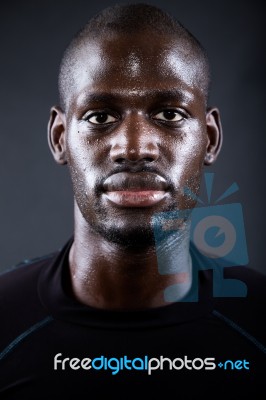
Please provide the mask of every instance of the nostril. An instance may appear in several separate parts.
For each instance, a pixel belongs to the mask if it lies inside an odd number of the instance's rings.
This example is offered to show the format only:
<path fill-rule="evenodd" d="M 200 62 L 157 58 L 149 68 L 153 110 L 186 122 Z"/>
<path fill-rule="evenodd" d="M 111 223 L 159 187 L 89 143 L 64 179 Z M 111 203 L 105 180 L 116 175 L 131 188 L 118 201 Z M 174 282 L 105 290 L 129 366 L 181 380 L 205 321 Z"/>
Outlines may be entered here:
<path fill-rule="evenodd" d="M 143 158 L 143 160 L 149 162 L 153 162 L 154 160 L 154 158 L 150 157 L 147 157 Z"/>
<path fill-rule="evenodd" d="M 157 145 L 150 145 L 142 146 L 138 143 L 132 143 L 130 142 L 123 146 L 119 146 L 118 143 L 114 144 L 110 150 L 110 159 L 117 164 L 122 165 L 125 161 L 136 162 L 144 161 L 147 163 L 151 163 L 157 160 L 159 156 L 159 149 Z"/>
<path fill-rule="evenodd" d="M 125 161 L 125 159 L 121 157 L 122 158 L 118 158 L 114 161 L 119 164 L 123 164 Z"/>
<path fill-rule="evenodd" d="M 145 157 L 140 159 L 142 160 L 138 160 L 132 161 L 134 160 L 128 160 L 122 157 L 118 157 L 120 158 L 115 159 L 115 162 L 118 164 L 125 164 L 129 162 L 129 163 L 134 164 L 141 162 L 145 162 L 150 163 L 155 161 L 154 158 L 150 157 Z"/>

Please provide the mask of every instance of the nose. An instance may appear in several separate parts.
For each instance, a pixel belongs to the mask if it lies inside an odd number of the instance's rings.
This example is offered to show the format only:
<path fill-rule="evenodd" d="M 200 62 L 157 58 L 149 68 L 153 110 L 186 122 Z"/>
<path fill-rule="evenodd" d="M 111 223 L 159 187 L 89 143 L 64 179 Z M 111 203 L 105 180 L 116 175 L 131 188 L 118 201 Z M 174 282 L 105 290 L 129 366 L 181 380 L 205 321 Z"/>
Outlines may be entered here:
<path fill-rule="evenodd" d="M 143 115 L 136 114 L 134 115 L 128 116 L 122 121 L 113 138 L 111 146 L 110 155 L 113 162 L 120 164 L 124 163 L 126 161 L 130 161 L 135 162 L 142 161 L 152 162 L 157 160 L 159 156 L 158 135 L 155 127 L 150 124 Z"/>

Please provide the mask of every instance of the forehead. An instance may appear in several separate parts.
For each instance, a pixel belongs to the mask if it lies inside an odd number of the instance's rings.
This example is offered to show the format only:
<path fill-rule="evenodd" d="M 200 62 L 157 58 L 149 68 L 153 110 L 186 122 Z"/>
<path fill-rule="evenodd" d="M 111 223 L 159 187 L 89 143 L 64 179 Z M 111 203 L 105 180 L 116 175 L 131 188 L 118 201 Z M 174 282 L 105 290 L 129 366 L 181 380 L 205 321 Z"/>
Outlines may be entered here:
<path fill-rule="evenodd" d="M 77 47 L 75 58 L 75 67 L 72 71 L 72 101 L 76 99 L 89 91 L 115 92 L 137 94 L 151 95 L 153 91 L 175 89 L 188 94 L 202 92 L 199 82 L 198 76 L 200 68 L 194 56 L 189 42 L 172 36 L 161 36 L 147 32 L 130 35 L 113 34 L 97 39 L 88 39 Z"/>

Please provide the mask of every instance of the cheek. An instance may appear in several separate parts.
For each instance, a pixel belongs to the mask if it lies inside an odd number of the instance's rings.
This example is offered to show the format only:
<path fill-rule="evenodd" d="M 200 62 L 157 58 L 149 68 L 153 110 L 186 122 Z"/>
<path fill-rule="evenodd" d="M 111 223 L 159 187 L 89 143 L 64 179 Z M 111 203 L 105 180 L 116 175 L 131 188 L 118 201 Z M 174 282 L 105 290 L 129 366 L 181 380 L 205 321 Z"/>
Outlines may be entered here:
<path fill-rule="evenodd" d="M 199 179 L 202 171 L 205 154 L 206 150 L 207 142 L 207 136 L 202 126 L 195 122 L 188 127 L 186 131 L 179 140 L 178 138 L 174 146 L 175 150 L 174 155 L 173 170 L 172 170 L 174 178 L 177 183 L 183 184 L 187 184 L 187 180 Z"/>
<path fill-rule="evenodd" d="M 67 137 L 66 148 L 67 156 L 67 160 L 70 171 L 73 184 L 74 188 L 78 188 L 86 191 L 86 195 L 94 186 L 95 182 L 97 178 L 97 171 L 95 167 L 96 164 L 95 159 L 95 149 L 91 145 L 90 140 L 84 135 L 76 128 L 69 131 Z"/>

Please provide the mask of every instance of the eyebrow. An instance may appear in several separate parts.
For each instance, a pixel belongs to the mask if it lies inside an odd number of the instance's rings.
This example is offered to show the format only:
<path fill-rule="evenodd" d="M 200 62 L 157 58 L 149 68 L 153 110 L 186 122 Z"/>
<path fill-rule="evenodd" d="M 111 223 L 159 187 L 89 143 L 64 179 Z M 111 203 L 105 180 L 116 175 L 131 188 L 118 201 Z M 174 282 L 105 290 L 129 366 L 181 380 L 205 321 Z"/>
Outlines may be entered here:
<path fill-rule="evenodd" d="M 91 92 L 83 93 L 77 103 L 83 104 L 94 103 L 111 103 L 118 102 L 128 96 L 128 95 L 148 97 L 149 99 L 156 100 L 165 101 L 178 100 L 179 102 L 188 103 L 192 99 L 192 95 L 190 92 L 174 88 L 170 90 L 156 89 L 146 90 L 132 90 L 131 92 L 127 90 L 121 91 L 121 89 L 118 93 L 102 92 Z"/>

